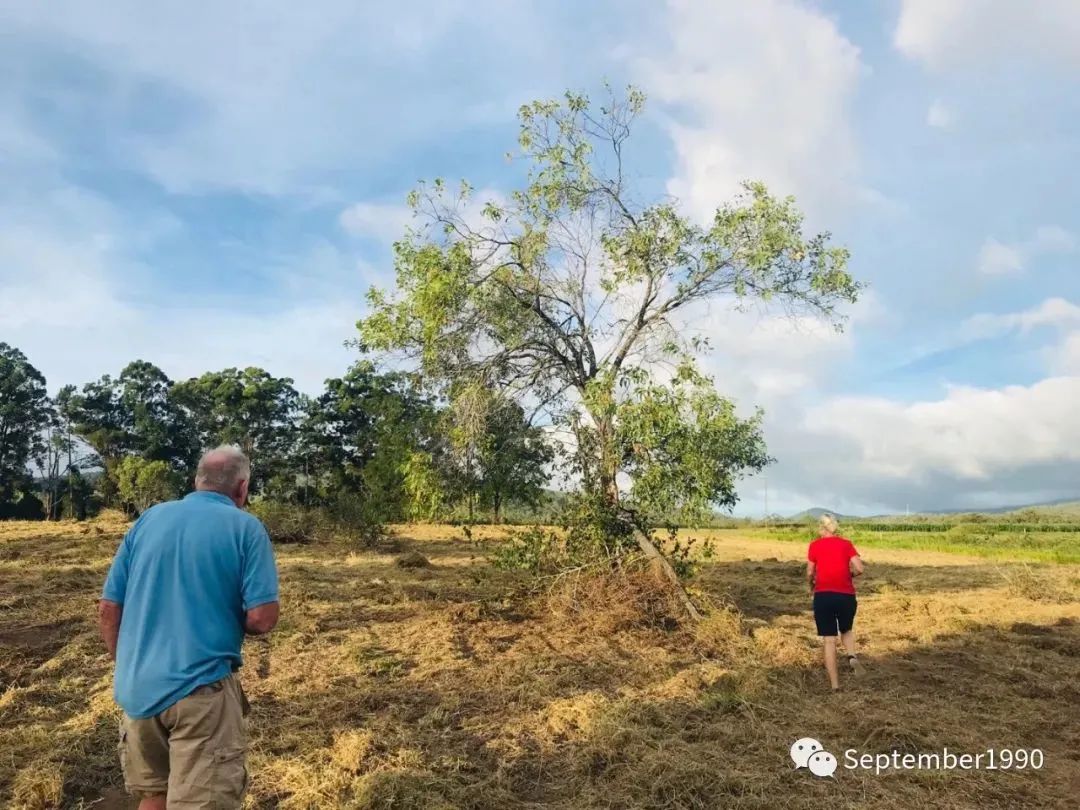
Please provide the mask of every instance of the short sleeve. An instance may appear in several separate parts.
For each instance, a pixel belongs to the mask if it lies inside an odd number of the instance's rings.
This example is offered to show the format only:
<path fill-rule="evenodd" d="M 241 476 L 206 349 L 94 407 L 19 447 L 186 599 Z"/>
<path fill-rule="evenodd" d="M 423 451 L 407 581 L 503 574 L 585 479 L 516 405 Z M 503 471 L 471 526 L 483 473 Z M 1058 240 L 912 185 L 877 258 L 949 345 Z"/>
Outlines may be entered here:
<path fill-rule="evenodd" d="M 106 578 L 101 599 L 123 605 L 125 600 L 130 558 L 130 548 L 138 523 L 127 532 L 118 548 Z"/>
<path fill-rule="evenodd" d="M 859 556 L 859 555 L 854 545 L 848 540 L 848 559 L 850 559 Z"/>
<path fill-rule="evenodd" d="M 810 562 L 817 563 L 817 542 L 811 542 L 808 548 L 807 556 L 807 560 Z"/>
<path fill-rule="evenodd" d="M 242 599 L 244 612 L 258 606 L 279 600 L 277 571 L 270 539 L 263 525 L 255 521 L 253 526 L 245 535 L 245 548 L 242 578 Z"/>

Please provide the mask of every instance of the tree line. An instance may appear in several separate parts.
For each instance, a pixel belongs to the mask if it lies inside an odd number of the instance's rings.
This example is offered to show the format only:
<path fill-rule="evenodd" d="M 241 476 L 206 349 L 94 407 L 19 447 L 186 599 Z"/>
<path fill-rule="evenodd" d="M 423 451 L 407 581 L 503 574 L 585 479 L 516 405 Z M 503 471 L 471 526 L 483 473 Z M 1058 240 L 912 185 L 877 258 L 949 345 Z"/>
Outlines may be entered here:
<path fill-rule="evenodd" d="M 28 519 L 84 518 L 108 506 L 134 514 L 189 490 L 200 453 L 221 443 L 238 445 L 252 461 L 252 493 L 258 498 L 305 506 L 351 506 L 372 521 L 427 519 L 462 514 L 499 520 L 508 501 L 535 505 L 547 484 L 553 449 L 542 428 L 530 424 L 521 406 L 488 390 L 442 402 L 423 392 L 411 374 L 379 370 L 369 361 L 359 361 L 341 377 L 329 379 L 316 397 L 299 392 L 290 378 L 276 377 L 261 368 L 230 368 L 175 382 L 153 363 L 137 359 L 118 372 L 80 385 L 66 384 L 50 397 L 44 376 L 18 348 L 0 342 L 0 517 Z"/>

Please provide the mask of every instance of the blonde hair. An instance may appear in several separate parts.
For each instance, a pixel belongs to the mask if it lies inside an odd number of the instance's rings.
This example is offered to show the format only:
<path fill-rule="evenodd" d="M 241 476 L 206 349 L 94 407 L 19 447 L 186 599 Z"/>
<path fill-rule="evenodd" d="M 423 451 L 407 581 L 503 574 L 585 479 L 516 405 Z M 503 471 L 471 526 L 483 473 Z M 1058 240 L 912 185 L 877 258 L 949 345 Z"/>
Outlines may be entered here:
<path fill-rule="evenodd" d="M 838 523 L 835 517 L 830 514 L 823 514 L 819 520 L 819 526 L 823 536 L 828 536 L 835 535 L 839 529 Z"/>

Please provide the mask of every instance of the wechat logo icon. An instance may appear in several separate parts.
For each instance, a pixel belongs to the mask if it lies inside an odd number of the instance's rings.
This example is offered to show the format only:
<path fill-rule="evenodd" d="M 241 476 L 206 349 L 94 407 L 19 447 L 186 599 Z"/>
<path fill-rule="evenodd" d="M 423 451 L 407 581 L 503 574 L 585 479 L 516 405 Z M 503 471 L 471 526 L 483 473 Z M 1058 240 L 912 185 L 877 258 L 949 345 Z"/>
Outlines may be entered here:
<path fill-rule="evenodd" d="M 837 767 L 837 761 L 834 755 L 824 750 L 823 746 L 818 740 L 811 738 L 800 738 L 790 747 L 790 756 L 795 765 L 796 769 L 806 767 L 817 777 L 832 777 Z"/>

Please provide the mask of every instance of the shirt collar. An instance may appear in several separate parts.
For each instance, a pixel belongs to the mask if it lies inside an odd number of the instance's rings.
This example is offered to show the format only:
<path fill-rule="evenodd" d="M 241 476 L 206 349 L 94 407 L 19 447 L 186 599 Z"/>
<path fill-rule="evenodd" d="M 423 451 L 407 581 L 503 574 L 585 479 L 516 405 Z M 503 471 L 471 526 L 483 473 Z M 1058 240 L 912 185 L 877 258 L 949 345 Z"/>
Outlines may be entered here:
<path fill-rule="evenodd" d="M 223 494 L 211 491 L 195 491 L 185 496 L 185 500 L 192 499 L 202 499 L 215 500 L 227 504 L 235 506 L 235 504 L 231 498 Z"/>

